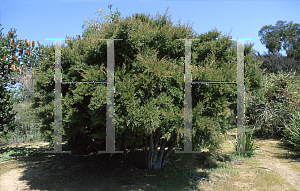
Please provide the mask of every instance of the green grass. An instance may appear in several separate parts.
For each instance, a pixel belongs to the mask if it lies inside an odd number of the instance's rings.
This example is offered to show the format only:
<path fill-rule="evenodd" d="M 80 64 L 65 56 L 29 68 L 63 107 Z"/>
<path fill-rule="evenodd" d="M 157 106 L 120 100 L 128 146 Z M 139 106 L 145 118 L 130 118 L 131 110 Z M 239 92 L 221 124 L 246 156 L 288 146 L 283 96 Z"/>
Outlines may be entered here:
<path fill-rule="evenodd" d="M 9 143 L 16 142 L 23 142 L 21 143 L 27 142 L 31 142 L 40 141 L 41 139 L 39 131 L 29 131 L 27 135 L 25 136 L 21 136 L 14 132 L 8 132 L 8 133 L 5 137 L 3 133 L 1 134 L 0 132 L 0 147 L 2 144 L 2 148 L 0 148 L 0 162 L 3 162 L 9 160 L 14 157 L 16 157 L 28 155 L 34 152 L 33 149 L 31 149 L 23 147 L 16 146 L 14 147 L 9 146 Z"/>
<path fill-rule="evenodd" d="M 0 152 L 0 162 L 8 161 L 9 160 L 14 157 L 16 157 L 25 156 L 30 154 L 34 152 L 34 150 L 29 148 L 22 147 L 18 147 L 18 146 L 16 147 L 8 147 L 4 149 L 1 149 Z"/>

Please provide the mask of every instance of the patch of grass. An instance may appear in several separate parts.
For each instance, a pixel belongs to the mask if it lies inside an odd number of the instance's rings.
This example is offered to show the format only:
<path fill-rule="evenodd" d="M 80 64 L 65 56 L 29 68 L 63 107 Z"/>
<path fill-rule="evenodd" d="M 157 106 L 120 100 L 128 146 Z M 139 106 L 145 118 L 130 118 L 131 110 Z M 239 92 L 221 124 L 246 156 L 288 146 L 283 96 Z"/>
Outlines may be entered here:
<path fill-rule="evenodd" d="M 34 150 L 32 149 L 27 148 L 23 147 L 19 147 L 17 146 L 15 147 L 8 147 L 4 149 L 1 149 L 0 152 L 0 162 L 3 162 L 9 160 L 14 157 L 25 156 L 30 154 L 34 152 Z"/>
<path fill-rule="evenodd" d="M 21 143 L 28 142 L 32 142 L 45 140 L 42 137 L 39 129 L 35 127 L 31 127 L 30 130 L 31 131 L 28 131 L 24 134 L 23 134 L 16 130 L 16 131 L 13 132 L 9 131 L 5 136 L 3 132 L 0 132 L 0 146 L 5 144 L 9 144 L 12 142 L 23 142 Z"/>
<path fill-rule="evenodd" d="M 210 181 L 203 181 L 198 184 L 196 188 L 199 190 L 243 190 L 296 190 L 288 182 L 280 177 L 280 175 L 273 171 L 269 171 L 268 169 L 262 168 L 256 159 L 246 158 L 242 164 L 237 165 L 227 168 L 218 168 L 210 170 Z"/>

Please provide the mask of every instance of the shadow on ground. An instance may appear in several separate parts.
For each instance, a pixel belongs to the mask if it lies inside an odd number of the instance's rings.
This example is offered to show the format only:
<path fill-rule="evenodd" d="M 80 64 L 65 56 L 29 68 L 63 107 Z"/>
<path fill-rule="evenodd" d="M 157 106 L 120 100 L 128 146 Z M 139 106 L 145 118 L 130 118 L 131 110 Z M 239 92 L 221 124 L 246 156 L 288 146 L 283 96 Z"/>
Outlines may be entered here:
<path fill-rule="evenodd" d="M 288 146 L 281 142 L 279 142 L 276 146 L 276 148 L 283 149 L 285 150 L 285 153 L 276 154 L 275 156 L 278 158 L 283 159 L 289 159 L 291 163 L 292 162 L 300 162 L 300 153 L 296 151 L 291 148 L 287 147 Z"/>
<path fill-rule="evenodd" d="M 22 146 L 13 151 L 20 154 L 15 154 L 19 163 L 19 168 L 24 169 L 21 177 L 19 177 L 19 181 L 27 182 L 30 190 L 135 190 L 139 189 L 148 190 L 184 190 L 189 188 L 198 181 L 204 180 L 209 181 L 209 172 L 205 170 L 205 165 L 208 164 L 207 159 L 210 156 L 205 152 L 193 157 L 186 155 L 172 153 L 165 167 L 159 170 L 149 170 L 145 169 L 144 160 L 144 152 L 140 151 L 136 151 L 132 153 L 126 158 L 122 157 L 122 154 L 116 154 L 112 156 L 109 154 L 99 154 L 95 152 L 86 155 L 70 154 L 46 154 L 41 151 L 33 153 L 34 149 L 29 153 L 27 157 L 23 156 L 26 149 Z M 213 168 L 218 166 L 214 164 L 208 168 Z M 221 160 L 230 160 L 230 158 L 226 157 Z M 199 168 L 204 169 L 199 172 Z M 1 150 L 6 152 L 10 150 Z"/>

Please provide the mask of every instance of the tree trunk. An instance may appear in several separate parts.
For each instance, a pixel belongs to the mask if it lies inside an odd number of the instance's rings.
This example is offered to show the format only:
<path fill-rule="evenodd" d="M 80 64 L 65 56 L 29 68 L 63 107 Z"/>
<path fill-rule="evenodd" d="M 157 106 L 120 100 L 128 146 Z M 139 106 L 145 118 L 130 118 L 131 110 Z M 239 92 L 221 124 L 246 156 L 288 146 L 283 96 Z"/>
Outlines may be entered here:
<path fill-rule="evenodd" d="M 168 142 L 166 139 L 160 139 L 161 135 L 161 133 L 159 129 L 154 136 L 153 134 L 150 134 L 149 139 L 149 149 L 148 146 L 148 142 L 146 137 L 145 144 L 145 160 L 146 168 L 150 169 L 154 169 L 156 170 L 164 167 L 169 156 L 173 150 L 173 149 L 175 145 L 175 140 L 169 141 L 168 149 L 166 151 L 165 149 Z M 160 147 L 159 151 L 158 148 L 158 147 Z"/>

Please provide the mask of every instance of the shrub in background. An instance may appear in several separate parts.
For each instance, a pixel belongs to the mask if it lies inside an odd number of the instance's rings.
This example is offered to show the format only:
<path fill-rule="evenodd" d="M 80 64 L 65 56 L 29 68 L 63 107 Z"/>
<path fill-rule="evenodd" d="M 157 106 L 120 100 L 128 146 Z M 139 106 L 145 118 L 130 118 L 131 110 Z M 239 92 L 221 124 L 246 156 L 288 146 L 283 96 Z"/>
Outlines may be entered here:
<path fill-rule="evenodd" d="M 284 126 L 284 122 L 290 123 L 291 112 L 290 111 L 290 105 L 288 100 L 288 96 L 285 94 L 283 90 L 287 91 L 292 90 L 294 85 L 297 81 L 297 77 L 295 72 L 280 72 L 277 74 L 268 74 L 264 75 L 264 99 L 263 101 L 257 100 L 251 100 L 250 105 L 253 105 L 254 107 L 247 110 L 250 120 L 256 127 L 260 127 L 260 134 L 270 136 L 275 136 L 282 137 L 283 130 Z M 255 134 L 259 133 L 256 130 Z"/>
<path fill-rule="evenodd" d="M 22 128 L 28 125 L 16 121 L 17 115 L 15 111 L 16 108 L 15 105 L 24 100 L 17 100 L 13 98 L 13 92 L 6 89 L 6 88 L 16 84 L 16 82 L 21 82 L 29 91 L 25 94 L 27 95 L 23 94 L 25 99 L 30 97 L 30 89 L 31 91 L 28 79 L 26 79 L 27 69 L 33 67 L 37 67 L 41 59 L 40 55 L 42 54 L 41 47 L 38 41 L 39 47 L 35 47 L 34 41 L 30 41 L 17 39 L 16 29 L 10 29 L 7 35 L 2 33 L 3 27 L 0 31 L 0 97 L 0 135 L 9 136 L 10 132 L 18 131 L 26 134 L 25 128 Z M 23 122 L 30 123 L 30 122 L 23 118 L 29 116 L 27 110 L 26 113 L 22 118 L 18 118 Z"/>
<path fill-rule="evenodd" d="M 285 145 L 291 148 L 291 149 L 299 152 L 300 150 L 300 92 L 300 88 L 299 86 L 295 86 L 295 89 L 288 92 L 286 91 L 284 91 L 287 96 L 289 96 L 289 97 L 291 101 L 289 101 L 290 105 L 289 109 L 292 114 L 291 118 L 290 116 L 291 122 L 292 123 L 284 123 L 285 127 L 284 132 L 284 136 L 282 140 Z M 298 91 L 298 92 L 296 91 L 297 89 Z M 289 93 L 292 92 L 294 93 Z"/>
<path fill-rule="evenodd" d="M 285 57 L 279 54 L 280 55 L 276 55 L 269 53 L 270 54 L 262 55 L 258 55 L 258 59 L 264 62 L 263 63 L 261 66 L 261 68 L 266 68 L 265 72 L 268 74 L 273 73 L 275 74 L 281 71 L 284 72 L 288 72 L 292 70 L 297 72 L 299 75 L 299 68 L 300 64 L 299 60 L 292 58 Z"/>
<path fill-rule="evenodd" d="M 286 129 L 284 131 L 284 137 L 283 141 L 287 147 L 288 146 L 292 148 L 292 150 L 294 150 L 300 152 L 300 111 L 296 111 L 298 112 L 294 112 L 294 114 L 292 118 L 291 119 L 293 123 L 292 123 L 289 125 L 285 125 Z"/>

